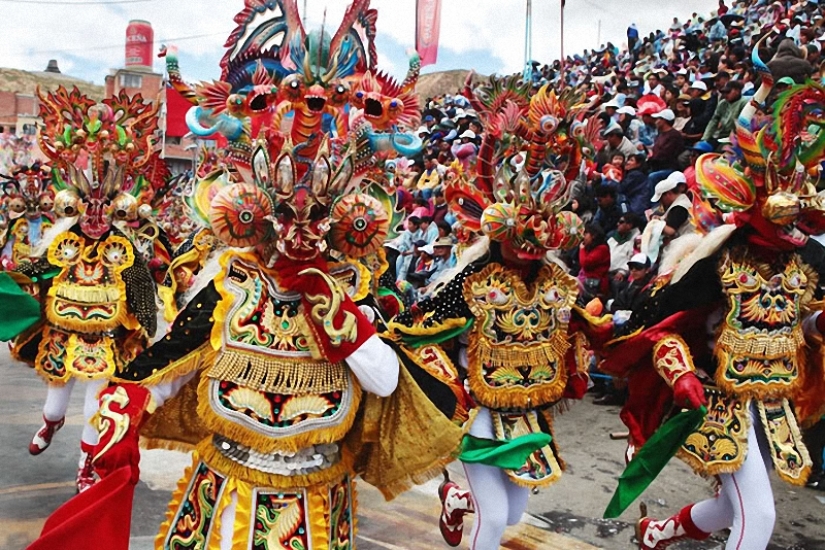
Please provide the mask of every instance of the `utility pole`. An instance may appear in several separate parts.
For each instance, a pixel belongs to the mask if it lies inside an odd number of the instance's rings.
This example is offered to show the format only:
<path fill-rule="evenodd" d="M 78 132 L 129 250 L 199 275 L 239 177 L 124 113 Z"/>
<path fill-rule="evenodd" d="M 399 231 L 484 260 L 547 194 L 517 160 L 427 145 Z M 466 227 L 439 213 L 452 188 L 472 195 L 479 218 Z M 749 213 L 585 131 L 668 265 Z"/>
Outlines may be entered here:
<path fill-rule="evenodd" d="M 525 49 L 524 72 L 524 78 L 532 78 L 532 67 L 531 63 L 532 59 L 532 0 L 526 0 L 526 18 L 525 22 L 526 26 L 525 31 Z"/>

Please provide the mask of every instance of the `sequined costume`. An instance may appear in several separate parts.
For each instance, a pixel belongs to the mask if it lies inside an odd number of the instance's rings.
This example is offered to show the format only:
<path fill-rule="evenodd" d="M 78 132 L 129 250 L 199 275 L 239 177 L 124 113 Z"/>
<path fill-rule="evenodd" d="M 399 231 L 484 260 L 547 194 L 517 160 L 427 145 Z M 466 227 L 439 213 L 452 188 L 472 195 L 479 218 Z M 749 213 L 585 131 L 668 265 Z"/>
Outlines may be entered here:
<path fill-rule="evenodd" d="M 399 220 L 392 201 L 375 186 L 355 180 L 356 149 L 349 134 L 336 139 L 314 133 L 309 142 L 295 141 L 274 130 L 262 132 L 235 164 L 196 183 L 197 208 L 204 213 L 209 233 L 222 243 L 216 274 L 185 282 L 193 296 L 180 310 L 169 332 L 138 356 L 101 395 L 99 417 L 102 432 L 94 463 L 104 480 L 91 489 L 102 502 L 117 494 L 124 507 L 131 502 L 138 475 L 138 434 L 148 446 L 194 449 L 193 462 L 176 490 L 156 542 L 156 548 L 249 549 L 283 547 L 345 550 L 355 547 L 356 509 L 355 475 L 378 487 L 387 499 L 438 474 L 457 452 L 461 431 L 450 419 L 459 407 L 448 383 L 413 364 L 401 366 L 393 343 L 379 339 L 375 326 L 378 279 L 388 266 L 380 248 Z M 344 22 L 329 47 L 329 35 L 302 31 L 295 1 L 262 3 L 248 0 L 228 47 L 242 56 L 226 55 L 225 78 L 250 78 L 245 69 L 254 67 L 257 81 L 282 78 L 281 61 L 288 63 L 287 51 L 262 50 L 259 38 L 246 42 L 247 31 L 259 37 L 284 31 L 292 48 L 325 49 L 321 55 L 300 52 L 302 77 L 324 80 L 337 69 L 366 67 L 376 15 L 365 0 L 355 0 L 346 13 Z M 107 548 L 125 548 L 128 520 Z M 80 546 L 92 537 L 79 526 L 74 538 Z M 200 264 L 200 251 L 180 265 L 181 269 Z M 420 385 L 441 396 L 429 401 Z M 45 533 L 38 542 L 45 546 L 54 534 Z"/>
<path fill-rule="evenodd" d="M 42 320 L 15 338 L 12 350 L 13 357 L 31 364 L 50 386 L 43 412 L 45 424 L 34 437 L 28 450 L 35 455 L 44 451 L 63 422 L 72 388 L 77 381 L 84 383 L 86 394 L 85 418 L 88 422 L 96 409 L 97 391 L 143 349 L 156 329 L 155 289 L 150 273 L 132 241 L 114 227 L 115 221 L 128 222 L 137 219 L 138 197 L 146 184 L 147 169 L 153 164 L 152 135 L 157 126 L 156 109 L 137 96 L 132 99 L 122 95 L 104 100 L 99 106 L 76 89 L 70 92 L 61 87 L 55 92 L 40 96 L 44 129 L 39 135 L 40 147 L 53 164 L 56 224 L 41 246 L 42 253 L 30 252 L 30 260 L 18 264 L 19 281 L 42 301 Z M 97 442 L 97 430 L 87 424 L 81 439 L 82 456 L 77 482 L 80 491 L 94 483 L 90 451 Z"/>
<path fill-rule="evenodd" d="M 8 218 L 4 224 L 0 223 L 0 267 L 4 270 L 13 270 L 18 264 L 29 260 L 34 249 L 39 244 L 43 234 L 54 222 L 52 210 L 54 202 L 54 194 L 50 187 L 51 180 L 48 167 L 35 165 L 21 169 L 11 176 L 4 176 L 3 189 L 0 199 L 4 204 L 2 208 Z"/>
<path fill-rule="evenodd" d="M 718 497 L 686 507 L 677 515 L 660 522 L 643 516 L 637 528 L 641 548 L 660 550 L 683 538 L 705 538 L 713 531 L 732 527 L 728 547 L 764 548 L 770 539 L 775 514 L 767 474 L 772 467 L 783 481 L 803 486 L 812 466 L 798 424 L 822 413 L 824 376 L 821 353 L 821 278 L 825 271 L 825 250 L 805 233 L 822 233 L 823 202 L 810 180 L 825 155 L 820 139 L 797 142 L 789 135 L 798 135 L 796 124 L 809 119 L 808 112 L 825 101 L 825 90 L 814 84 L 799 85 L 781 95 L 774 106 L 774 121 L 762 128 L 752 128 L 751 121 L 758 104 L 768 96 L 773 79 L 759 59 L 757 46 L 754 50 L 754 63 L 762 72 L 762 84 L 752 103 L 741 114 L 734 131 L 742 156 L 704 155 L 697 160 L 697 177 L 704 200 L 694 196 L 695 209 L 707 232 L 690 254 L 652 284 L 642 305 L 620 329 L 602 368 L 611 374 L 629 377 L 630 398 L 621 415 L 630 432 L 629 457 L 649 439 L 673 407 L 707 407 L 706 419 L 687 439 L 677 455 L 703 477 L 717 476 L 722 485 Z M 721 211 L 733 211 L 733 224 L 721 225 Z"/>
<path fill-rule="evenodd" d="M 564 466 L 552 437 L 553 407 L 566 398 L 580 398 L 586 389 L 591 358 L 587 334 L 598 335 L 600 323 L 576 304 L 580 291 L 578 281 L 554 262 L 545 261 L 549 251 L 577 246 L 582 222 L 574 215 L 561 211 L 568 199 L 569 184 L 563 173 L 545 164 L 545 154 L 560 126 L 566 131 L 576 113 L 585 106 L 572 104 L 569 97 L 561 99 L 546 86 L 520 106 L 513 97 L 489 98 L 489 106 L 476 100 L 488 132 L 477 163 L 468 174 L 457 161 L 448 171 L 445 193 L 464 228 L 479 233 L 478 241 L 465 252 L 464 267 L 431 298 L 420 302 L 390 322 L 392 335 L 410 346 L 409 353 L 423 363 L 442 363 L 444 371 L 459 377 L 456 361 L 466 375 L 466 386 L 476 406 L 465 425 L 467 435 L 462 456 L 472 495 L 447 481 L 439 491 L 443 506 L 440 529 L 450 546 L 460 543 L 463 526 L 461 516 L 468 511 L 476 510 L 471 549 L 498 548 L 505 526 L 519 521 L 526 506 L 528 489 L 548 486 L 559 478 Z M 520 130 L 533 141 L 524 169 L 515 171 L 501 143 Z M 520 449 L 519 465 L 502 466 L 503 461 L 471 459 L 467 444 L 480 447 L 492 444 L 508 450 Z M 509 90 L 508 85 L 492 81 L 491 91 Z M 499 165 L 498 172 L 490 173 L 490 167 Z"/>

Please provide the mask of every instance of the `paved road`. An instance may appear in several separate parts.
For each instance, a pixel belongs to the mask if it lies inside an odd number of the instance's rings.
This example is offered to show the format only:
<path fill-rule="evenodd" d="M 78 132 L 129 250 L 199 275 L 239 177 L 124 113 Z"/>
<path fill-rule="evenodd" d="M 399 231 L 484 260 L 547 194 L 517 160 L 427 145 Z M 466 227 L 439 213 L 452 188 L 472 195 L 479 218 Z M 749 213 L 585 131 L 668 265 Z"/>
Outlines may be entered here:
<path fill-rule="evenodd" d="M 557 420 L 557 439 L 569 468 L 560 483 L 531 497 L 528 511 L 520 526 L 508 529 L 503 548 L 523 550 L 586 550 L 596 548 L 623 550 L 633 549 L 632 539 L 636 511 L 631 509 L 615 522 L 599 519 L 614 489 L 615 480 L 622 469 L 622 442 L 609 440 L 608 433 L 621 429 L 617 408 L 593 406 L 587 398 Z M 21 550 L 37 535 L 47 515 L 74 493 L 73 481 L 81 423 L 81 394 L 74 396 L 65 428 L 58 434 L 52 447 L 40 457 L 30 457 L 26 451 L 29 439 L 39 425 L 44 386 L 31 369 L 11 363 L 4 347 L 0 354 L 0 528 L 0 550 Z M 434 482 L 411 491 L 387 504 L 377 492 L 364 484 L 359 484 L 359 550 L 444 549 L 436 524 L 438 509 Z M 142 479 L 135 498 L 132 550 L 150 550 L 156 530 L 164 515 L 171 490 L 190 459 L 186 454 L 164 451 L 145 452 L 142 461 Z M 774 479 L 774 493 L 780 506 L 772 550 L 825 550 L 825 505 L 815 497 L 825 497 L 825 493 L 793 488 Z M 710 484 L 701 481 L 679 462 L 674 460 L 643 496 L 654 514 L 662 516 L 676 512 L 686 503 L 712 495 Z M 672 547 L 678 550 L 717 550 L 723 548 L 720 537 L 701 544 L 690 543 Z M 461 469 L 451 466 L 455 478 L 462 479 Z"/>

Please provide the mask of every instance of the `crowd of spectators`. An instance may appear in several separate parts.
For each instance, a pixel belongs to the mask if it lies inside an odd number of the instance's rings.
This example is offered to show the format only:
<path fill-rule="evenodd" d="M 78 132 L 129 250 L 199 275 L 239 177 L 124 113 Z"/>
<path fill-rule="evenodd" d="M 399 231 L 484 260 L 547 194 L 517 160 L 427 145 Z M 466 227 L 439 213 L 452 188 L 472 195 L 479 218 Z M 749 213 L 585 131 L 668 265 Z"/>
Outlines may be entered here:
<path fill-rule="evenodd" d="M 767 61 L 776 83 L 768 104 L 758 107 L 764 114 L 779 90 L 820 77 L 820 57 L 825 38 L 823 7 L 815 0 L 786 1 L 742 0 L 727 5 L 721 0 L 717 10 L 706 17 L 695 13 L 682 22 L 676 17 L 668 29 L 642 35 L 634 23 L 627 30 L 627 44 L 621 49 L 609 43 L 598 49 L 566 58 L 563 70 L 560 62 L 542 66 L 535 62 L 527 74 L 535 90 L 547 83 L 557 88 L 574 87 L 589 96 L 602 93 L 598 113 L 603 128 L 595 156 L 582 173 L 575 187 L 570 207 L 587 224 L 585 242 L 578 251 L 563 258 L 581 282 L 585 297 L 598 299 L 607 310 L 620 311 L 633 298 L 625 293 L 639 277 L 648 278 L 659 258 L 646 250 L 649 260 L 644 272 L 634 273 L 628 262 L 641 251 L 641 233 L 653 218 L 665 244 L 692 230 L 691 201 L 696 185 L 694 162 L 702 154 L 727 148 L 736 119 L 761 83 L 751 61 L 751 52 L 759 43 L 761 59 Z M 396 283 L 410 302 L 428 293 L 440 274 L 456 263 L 455 232 L 460 230 L 444 199 L 442 183 L 449 165 L 456 160 L 466 169 L 472 166 L 484 136 L 484 126 L 466 98 L 459 93 L 426 99 L 417 133 L 426 146 L 417 158 L 392 160 L 387 168 L 401 205 L 408 214 L 402 235 L 389 245 L 394 261 Z"/>

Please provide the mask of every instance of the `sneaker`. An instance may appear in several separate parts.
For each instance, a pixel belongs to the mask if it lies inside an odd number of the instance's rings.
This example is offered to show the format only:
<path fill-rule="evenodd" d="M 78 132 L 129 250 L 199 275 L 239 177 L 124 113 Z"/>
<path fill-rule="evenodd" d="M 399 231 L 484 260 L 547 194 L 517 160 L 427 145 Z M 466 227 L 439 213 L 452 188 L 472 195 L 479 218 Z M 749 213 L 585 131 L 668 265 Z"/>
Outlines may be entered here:
<path fill-rule="evenodd" d="M 442 505 L 442 512 L 439 519 L 439 526 L 442 536 L 447 544 L 452 547 L 459 546 L 463 536 L 463 519 L 465 514 L 473 511 L 472 502 L 469 491 L 463 490 L 455 483 L 450 480 L 446 470 L 444 474 L 445 479 L 438 488 L 438 495 Z"/>
<path fill-rule="evenodd" d="M 55 421 L 48 420 L 44 417 L 44 425 L 37 431 L 29 445 L 29 451 L 31 455 L 39 455 L 49 447 L 52 441 L 54 434 L 62 428 L 65 421 L 65 417 Z"/>

